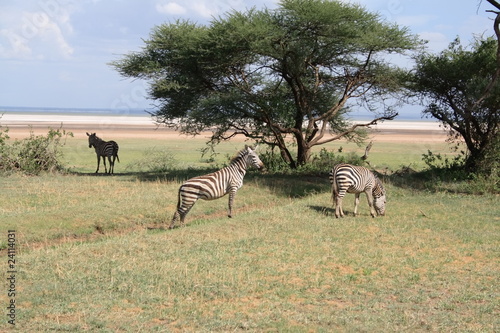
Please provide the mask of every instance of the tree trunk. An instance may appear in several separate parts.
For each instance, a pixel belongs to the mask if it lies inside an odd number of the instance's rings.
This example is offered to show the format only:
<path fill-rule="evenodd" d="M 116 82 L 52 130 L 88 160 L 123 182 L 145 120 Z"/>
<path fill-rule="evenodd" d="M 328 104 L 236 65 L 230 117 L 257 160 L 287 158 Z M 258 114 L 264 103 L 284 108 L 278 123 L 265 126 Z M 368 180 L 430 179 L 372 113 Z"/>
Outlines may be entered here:
<path fill-rule="evenodd" d="M 297 153 L 297 166 L 300 166 L 306 164 L 309 160 L 311 156 L 311 149 L 309 146 L 305 145 L 301 146 L 299 145 Z"/>
<path fill-rule="evenodd" d="M 296 133 L 295 136 L 297 144 L 297 159 L 296 163 L 297 167 L 303 165 L 304 165 L 309 161 L 311 154 L 311 148 L 303 136 L 303 133 Z"/>

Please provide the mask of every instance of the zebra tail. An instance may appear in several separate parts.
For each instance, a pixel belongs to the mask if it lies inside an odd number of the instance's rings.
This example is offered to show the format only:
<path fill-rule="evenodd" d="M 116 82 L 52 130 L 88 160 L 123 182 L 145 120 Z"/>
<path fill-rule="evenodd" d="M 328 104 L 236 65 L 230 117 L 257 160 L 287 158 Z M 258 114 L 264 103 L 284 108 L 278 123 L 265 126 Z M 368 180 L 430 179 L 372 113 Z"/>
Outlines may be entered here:
<path fill-rule="evenodd" d="M 337 192 L 338 194 L 338 189 L 337 182 L 335 177 L 334 175 L 332 186 L 332 201 L 335 202 L 335 198 Z"/>
<path fill-rule="evenodd" d="M 181 206 L 181 190 L 182 186 L 180 186 L 178 192 L 178 197 L 177 208 L 177 212 Z"/>
<path fill-rule="evenodd" d="M 332 185 L 332 200 L 335 204 L 335 193 L 338 193 L 338 185 L 336 179 L 335 169 L 332 169 L 330 177 L 330 181 Z"/>
<path fill-rule="evenodd" d="M 117 143 L 113 141 L 111 141 L 113 144 L 113 155 L 116 156 L 116 160 L 117 159 L 119 163 L 120 161 L 118 155 L 118 153 L 119 147 Z"/>

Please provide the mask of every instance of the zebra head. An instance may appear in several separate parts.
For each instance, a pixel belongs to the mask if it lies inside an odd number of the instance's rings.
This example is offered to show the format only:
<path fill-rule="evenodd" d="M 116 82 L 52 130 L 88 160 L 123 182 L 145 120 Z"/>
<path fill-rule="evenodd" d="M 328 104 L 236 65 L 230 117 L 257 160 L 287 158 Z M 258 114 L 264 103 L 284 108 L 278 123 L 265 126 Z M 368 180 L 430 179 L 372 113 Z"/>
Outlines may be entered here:
<path fill-rule="evenodd" d="M 386 191 L 381 182 L 377 177 L 376 179 L 376 185 L 373 192 L 374 206 L 376 211 L 378 215 L 384 216 L 385 215 L 386 195 Z"/>
<path fill-rule="evenodd" d="M 256 152 L 252 147 L 247 146 L 245 147 L 246 153 L 246 164 L 254 167 L 259 170 L 263 169 L 264 168 L 264 164 L 263 163 L 260 159 Z"/>
<path fill-rule="evenodd" d="M 89 134 L 87 131 L 86 133 L 89 138 L 89 148 L 95 147 L 97 143 L 100 139 L 96 136 L 96 133 Z"/>

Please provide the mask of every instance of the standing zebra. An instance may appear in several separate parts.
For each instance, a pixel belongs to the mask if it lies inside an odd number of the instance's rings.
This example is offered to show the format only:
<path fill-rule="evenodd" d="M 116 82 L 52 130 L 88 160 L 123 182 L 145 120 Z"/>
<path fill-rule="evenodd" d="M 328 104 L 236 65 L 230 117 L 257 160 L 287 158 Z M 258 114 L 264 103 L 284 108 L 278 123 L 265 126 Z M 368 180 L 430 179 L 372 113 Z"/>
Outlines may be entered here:
<path fill-rule="evenodd" d="M 105 168 L 105 173 L 108 173 L 106 165 L 106 157 L 108 158 L 110 166 L 109 171 L 110 174 L 114 173 L 114 163 L 117 159 L 119 163 L 118 150 L 119 148 L 117 143 L 114 141 L 105 141 L 96 136 L 96 133 L 91 133 L 93 134 L 86 133 L 89 138 L 89 148 L 94 147 L 97 157 L 97 168 L 95 173 L 98 173 L 100 164 L 100 158 L 102 155 Z"/>
<path fill-rule="evenodd" d="M 342 200 L 346 193 L 355 193 L 355 202 L 354 215 L 357 215 L 360 193 L 366 193 L 371 216 L 375 217 L 377 212 L 380 215 L 385 215 L 386 192 L 381 182 L 371 171 L 364 167 L 360 166 L 355 166 L 347 164 L 339 164 L 332 169 L 329 174 L 330 183 L 332 184 L 332 198 L 336 207 L 335 212 L 336 217 L 343 217 L 344 213 L 342 209 Z"/>
<path fill-rule="evenodd" d="M 262 169 L 264 165 L 252 147 L 245 146 L 231 161 L 229 165 L 213 173 L 189 179 L 179 188 L 177 209 L 170 224 L 169 229 L 173 228 L 176 221 L 180 218 L 181 225 L 184 224 L 184 218 L 198 199 L 209 200 L 217 199 L 229 193 L 228 213 L 228 217 L 232 217 L 232 207 L 235 195 L 237 191 L 243 184 L 243 180 L 248 166 L 252 166 L 258 169 Z"/>

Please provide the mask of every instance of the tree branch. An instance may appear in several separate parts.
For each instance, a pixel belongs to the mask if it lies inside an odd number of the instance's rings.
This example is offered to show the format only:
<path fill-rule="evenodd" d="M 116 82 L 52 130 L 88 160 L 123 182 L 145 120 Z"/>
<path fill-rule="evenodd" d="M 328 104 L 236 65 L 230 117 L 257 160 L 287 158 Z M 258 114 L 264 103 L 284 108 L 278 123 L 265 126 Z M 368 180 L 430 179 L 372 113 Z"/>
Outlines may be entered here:
<path fill-rule="evenodd" d="M 487 0 L 487 2 L 488 2 L 495 7 L 500 10 L 500 3 L 499 3 L 495 0 Z"/>
<path fill-rule="evenodd" d="M 486 12 L 496 13 L 496 16 L 493 27 L 497 40 L 497 51 L 496 56 L 497 68 L 493 75 L 491 80 L 485 89 L 482 95 L 473 105 L 473 109 L 475 109 L 490 95 L 491 91 L 495 85 L 500 75 L 500 12 L 491 10 L 487 10 Z M 493 0 L 486 0 L 491 4 L 500 10 L 500 4 Z"/>
<path fill-rule="evenodd" d="M 334 141 L 339 139 L 350 133 L 354 132 L 358 127 L 368 127 L 375 124 L 380 121 L 387 120 L 393 120 L 398 114 L 397 112 L 396 114 L 389 116 L 385 116 L 374 119 L 368 123 L 362 124 L 355 124 L 348 129 L 342 132 L 331 138 L 325 139 L 326 140 L 316 142 L 317 145 L 319 145 Z"/>

